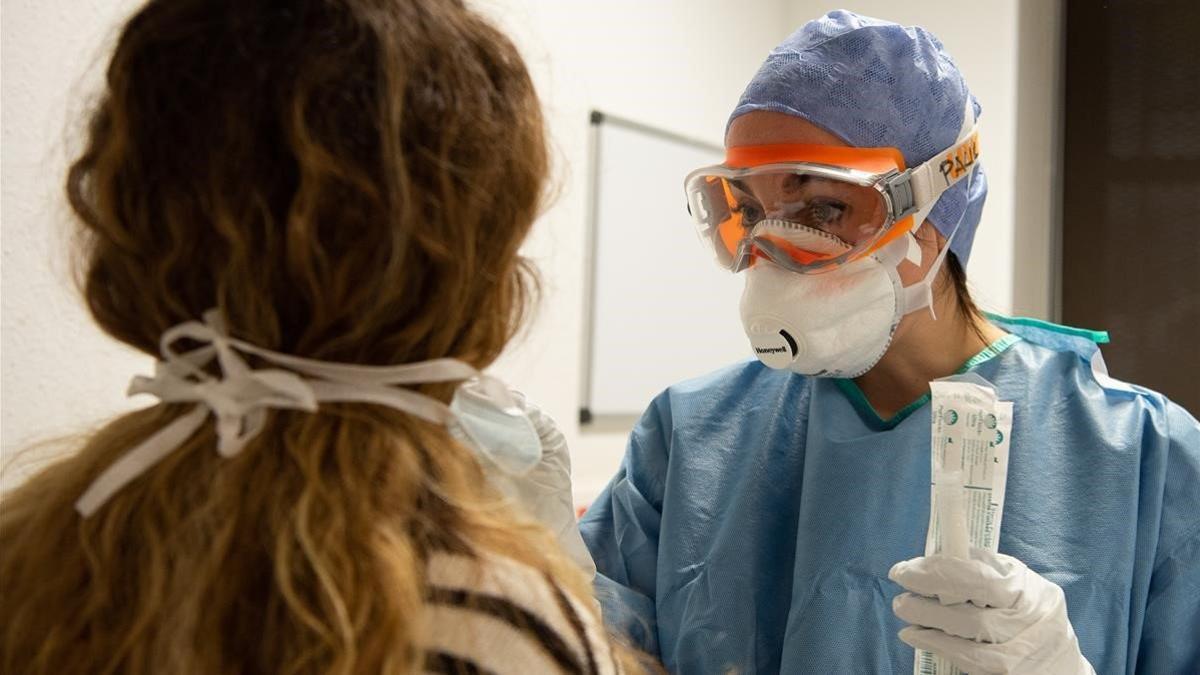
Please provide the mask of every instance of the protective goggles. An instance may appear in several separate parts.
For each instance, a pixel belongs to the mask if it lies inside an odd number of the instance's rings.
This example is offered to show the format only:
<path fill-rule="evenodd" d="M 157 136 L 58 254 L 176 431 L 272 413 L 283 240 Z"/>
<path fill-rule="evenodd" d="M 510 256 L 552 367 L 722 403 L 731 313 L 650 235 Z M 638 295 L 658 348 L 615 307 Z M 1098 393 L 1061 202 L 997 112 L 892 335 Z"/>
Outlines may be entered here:
<path fill-rule="evenodd" d="M 737 273 L 762 258 L 799 273 L 823 272 L 868 256 L 918 226 L 944 191 L 969 175 L 979 157 L 978 130 L 972 126 L 954 145 L 910 171 L 898 149 L 784 144 L 729 147 L 724 164 L 694 170 L 684 181 L 689 210 L 697 224 L 702 238 L 714 248 L 719 265 Z M 785 231 L 797 228 L 823 233 L 831 245 L 812 250 L 789 243 Z"/>

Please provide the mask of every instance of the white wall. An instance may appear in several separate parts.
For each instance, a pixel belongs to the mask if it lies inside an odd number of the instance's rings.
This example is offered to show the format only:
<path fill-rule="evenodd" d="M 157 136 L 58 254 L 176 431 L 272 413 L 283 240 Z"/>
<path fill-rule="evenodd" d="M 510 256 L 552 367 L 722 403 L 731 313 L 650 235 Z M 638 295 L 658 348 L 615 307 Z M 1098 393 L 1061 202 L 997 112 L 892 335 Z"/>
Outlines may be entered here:
<path fill-rule="evenodd" d="M 1058 321 L 1061 317 L 1060 294 L 1061 221 L 1063 92 L 1064 10 L 1062 0 L 1020 0 L 1017 33 L 1017 95 L 1014 192 L 1013 313 Z"/>
<path fill-rule="evenodd" d="M 0 214 L 0 323 L 0 374 L 2 381 L 0 396 L 0 465 L 9 469 L 0 485 L 8 485 L 30 466 L 13 460 L 15 451 L 36 439 L 72 434 L 126 406 L 123 393 L 131 374 L 147 371 L 149 364 L 130 349 L 102 336 L 90 321 L 73 291 L 66 252 L 69 222 L 63 189 L 68 151 L 87 92 L 94 92 L 102 72 L 106 41 L 119 19 L 138 3 L 131 0 L 4 0 L 0 22 L 0 50 L 2 77 L 2 152 Z M 22 453 L 22 459 L 42 459 L 44 452 Z"/>
<path fill-rule="evenodd" d="M 627 428 L 581 431 L 577 423 L 581 369 L 588 110 L 595 108 L 719 144 L 725 119 L 745 84 L 770 49 L 804 21 L 836 6 L 832 3 L 773 0 L 586 0 L 478 0 L 516 39 L 532 69 L 546 107 L 557 160 L 558 199 L 539 222 L 526 251 L 540 263 L 546 280 L 546 301 L 529 332 L 496 367 L 499 372 L 559 419 L 573 449 L 577 492 L 582 502 L 594 497 L 614 471 L 624 450 Z M 119 18 L 139 3 L 130 0 L 4 0 L 2 17 L 3 123 L 2 282 L 2 393 L 0 399 L 3 462 L 35 439 L 73 432 L 129 406 L 122 394 L 131 374 L 149 372 L 150 363 L 102 336 L 87 319 L 69 285 L 63 236 L 69 222 L 62 198 L 68 128 L 95 85 L 103 47 Z M 849 4 L 855 11 L 929 27 L 946 42 L 984 105 L 991 195 L 976 247 L 989 252 L 972 260 L 970 276 L 987 304 L 1005 311 L 1014 305 L 1014 156 L 1036 150 L 1018 143 L 1017 106 L 1025 89 L 1017 87 L 1018 0 L 973 3 L 970 14 L 948 0 L 900 3 L 871 0 Z M 1038 121 L 1038 105 L 1051 106 L 1053 90 L 1040 67 L 1058 56 L 1035 0 L 1020 0 L 1030 6 L 1028 25 L 1044 46 L 1023 57 L 1021 73 L 1034 79 L 1039 96 L 1030 97 L 1020 119 Z M 1031 278 L 1024 305 L 1043 317 L 1048 312 L 1046 283 Z M 1022 186 L 1046 198 L 1023 212 L 1039 219 L 1053 201 L 1043 183 L 1031 177 Z M 1026 241 L 1034 253 L 1042 228 Z M 1039 170 L 1050 176 L 1049 160 Z"/>

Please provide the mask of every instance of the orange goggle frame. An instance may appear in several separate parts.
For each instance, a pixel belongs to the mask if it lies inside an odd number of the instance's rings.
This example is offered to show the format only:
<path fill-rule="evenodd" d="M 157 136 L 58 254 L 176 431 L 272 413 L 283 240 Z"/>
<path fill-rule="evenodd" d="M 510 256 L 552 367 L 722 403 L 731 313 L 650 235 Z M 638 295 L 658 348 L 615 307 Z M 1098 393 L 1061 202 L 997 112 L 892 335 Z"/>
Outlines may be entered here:
<path fill-rule="evenodd" d="M 914 215 L 922 208 L 929 208 L 945 190 L 969 176 L 979 156 L 978 128 L 966 128 L 959 141 L 920 166 L 908 170 L 902 154 L 895 148 L 870 148 L 793 144 L 777 144 L 734 147 L 727 149 L 726 163 L 693 171 L 685 180 L 689 208 L 715 247 L 722 247 L 730 259 L 722 263 L 736 272 L 752 264 L 756 256 L 766 257 L 781 265 L 800 272 L 820 271 L 870 255 L 914 229 Z M 778 241 L 769 242 L 770 247 L 782 252 L 774 254 L 755 244 L 742 226 L 741 217 L 735 210 L 736 201 L 729 187 L 729 179 L 759 173 L 791 170 L 878 189 L 886 207 L 887 217 L 876 235 L 842 254 L 831 256 L 800 250 Z M 699 202 L 704 185 L 721 179 L 730 217 L 717 224 L 705 222 Z"/>

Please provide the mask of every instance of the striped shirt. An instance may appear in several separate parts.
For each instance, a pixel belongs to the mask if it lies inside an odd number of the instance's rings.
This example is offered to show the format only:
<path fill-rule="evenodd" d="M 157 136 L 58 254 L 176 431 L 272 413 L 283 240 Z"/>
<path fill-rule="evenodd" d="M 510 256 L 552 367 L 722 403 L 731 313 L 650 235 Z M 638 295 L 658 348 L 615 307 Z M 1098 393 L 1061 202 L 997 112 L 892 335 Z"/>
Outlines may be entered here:
<path fill-rule="evenodd" d="M 441 553 L 430 558 L 428 573 L 425 673 L 499 675 L 536 673 L 594 675 L 619 675 L 620 671 L 612 655 L 608 638 L 598 615 L 560 589 L 546 574 L 511 560 L 494 556 L 480 559 Z"/>

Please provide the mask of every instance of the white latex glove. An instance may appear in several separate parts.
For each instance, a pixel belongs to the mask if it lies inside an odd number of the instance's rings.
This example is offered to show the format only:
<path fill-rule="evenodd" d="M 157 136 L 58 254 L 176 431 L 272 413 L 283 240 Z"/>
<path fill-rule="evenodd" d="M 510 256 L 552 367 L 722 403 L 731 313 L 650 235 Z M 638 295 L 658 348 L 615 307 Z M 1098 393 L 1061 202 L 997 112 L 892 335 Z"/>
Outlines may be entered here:
<path fill-rule="evenodd" d="M 923 556 L 895 564 L 888 577 L 908 591 L 896 597 L 892 605 L 896 616 L 912 625 L 900 630 L 899 637 L 908 645 L 940 655 L 971 674 L 1017 674 L 1092 675 L 1095 671 L 1082 655 L 1069 619 L 1063 590 L 1011 556 L 973 548 L 970 560 L 940 555 Z"/>
<path fill-rule="evenodd" d="M 514 390 L 513 394 L 532 423 L 542 443 L 542 456 L 540 462 L 529 472 L 521 476 L 513 476 L 498 470 L 488 472 L 494 485 L 553 533 L 566 553 L 591 577 L 596 573 L 595 564 L 582 539 L 577 521 L 572 490 L 570 456 L 565 438 L 554 420 L 536 405 L 528 401 L 524 395 Z"/>

